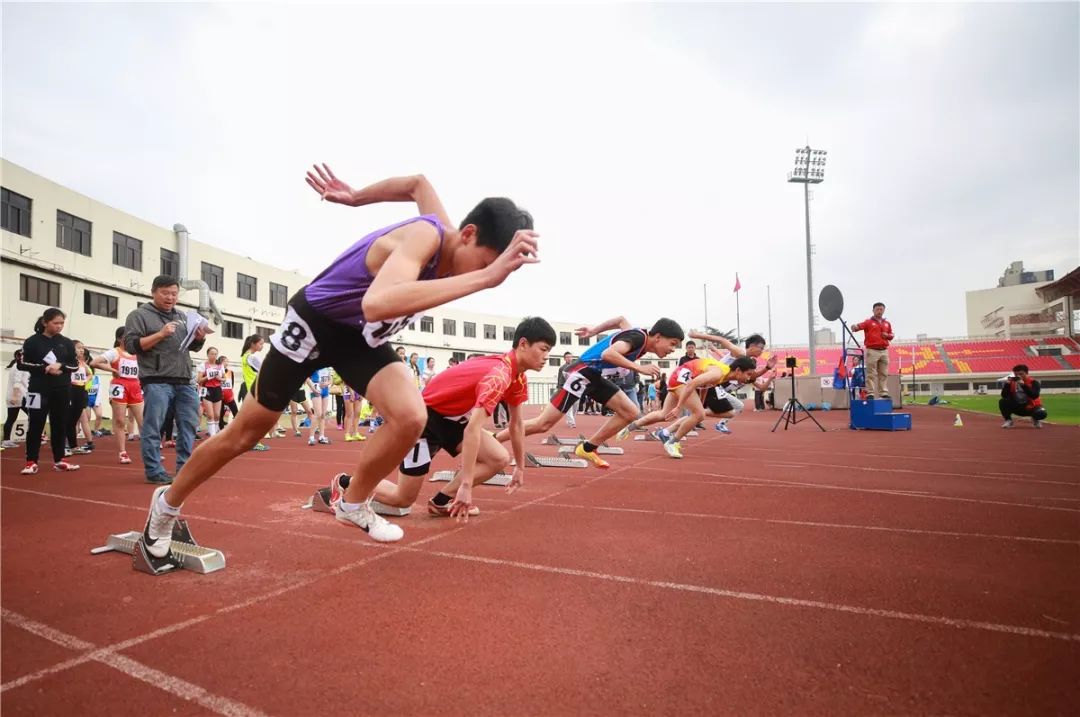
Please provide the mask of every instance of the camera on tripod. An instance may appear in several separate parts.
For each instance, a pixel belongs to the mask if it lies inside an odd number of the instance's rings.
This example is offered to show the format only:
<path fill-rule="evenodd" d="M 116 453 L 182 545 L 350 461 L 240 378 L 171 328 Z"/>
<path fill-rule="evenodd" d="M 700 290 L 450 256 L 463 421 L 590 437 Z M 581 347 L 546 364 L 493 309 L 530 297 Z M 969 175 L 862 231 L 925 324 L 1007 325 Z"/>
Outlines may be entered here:
<path fill-rule="evenodd" d="M 787 368 L 792 369 L 797 368 L 797 358 L 793 356 L 787 356 L 785 360 L 785 364 Z"/>

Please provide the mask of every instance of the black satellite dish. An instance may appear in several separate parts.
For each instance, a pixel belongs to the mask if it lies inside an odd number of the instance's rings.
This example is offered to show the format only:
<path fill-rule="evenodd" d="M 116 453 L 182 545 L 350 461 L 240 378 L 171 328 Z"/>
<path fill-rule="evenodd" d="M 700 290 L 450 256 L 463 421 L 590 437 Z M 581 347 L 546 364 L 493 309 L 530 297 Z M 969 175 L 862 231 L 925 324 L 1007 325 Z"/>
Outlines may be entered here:
<path fill-rule="evenodd" d="M 844 304 L 842 293 L 835 285 L 827 285 L 820 291 L 819 298 L 819 309 L 823 318 L 828 321 L 834 321 L 840 318 L 843 312 Z"/>

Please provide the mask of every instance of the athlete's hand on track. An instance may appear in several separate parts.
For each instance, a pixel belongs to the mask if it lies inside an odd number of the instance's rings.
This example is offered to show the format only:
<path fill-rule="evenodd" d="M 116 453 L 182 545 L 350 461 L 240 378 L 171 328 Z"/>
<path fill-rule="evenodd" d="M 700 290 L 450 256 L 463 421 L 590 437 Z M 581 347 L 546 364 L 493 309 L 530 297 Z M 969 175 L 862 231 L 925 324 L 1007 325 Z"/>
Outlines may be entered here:
<path fill-rule="evenodd" d="M 510 482 L 506 487 L 506 492 L 508 495 L 514 492 L 523 485 L 524 475 L 523 468 L 519 465 L 513 471 Z"/>
<path fill-rule="evenodd" d="M 490 265 L 485 270 L 489 276 L 488 287 L 492 288 L 501 284 L 513 272 L 525 264 L 530 264 L 540 262 L 537 254 L 537 241 L 538 233 L 530 230 L 518 230 L 515 234 L 506 250 Z"/>
<path fill-rule="evenodd" d="M 638 373 L 649 376 L 655 379 L 659 379 L 661 372 L 660 368 L 654 364 L 648 364 L 650 365 L 638 366 Z"/>
<path fill-rule="evenodd" d="M 468 523 L 468 512 L 472 507 L 471 493 L 472 491 L 471 478 L 467 477 L 463 479 L 456 493 L 454 501 L 451 506 L 450 515 L 455 518 L 460 522 Z"/>
<path fill-rule="evenodd" d="M 313 165 L 315 174 L 308 170 L 306 178 L 307 183 L 320 194 L 323 200 L 349 205 L 352 203 L 353 191 L 351 187 L 335 176 L 330 168 L 324 163 L 321 168 L 317 165 Z"/>

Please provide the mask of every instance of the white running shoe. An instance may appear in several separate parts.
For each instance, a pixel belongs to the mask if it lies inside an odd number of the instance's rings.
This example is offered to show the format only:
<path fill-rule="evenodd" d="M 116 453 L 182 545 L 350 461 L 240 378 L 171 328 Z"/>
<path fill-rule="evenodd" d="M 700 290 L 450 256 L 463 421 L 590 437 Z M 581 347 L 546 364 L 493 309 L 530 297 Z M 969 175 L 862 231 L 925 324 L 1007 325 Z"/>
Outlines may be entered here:
<path fill-rule="evenodd" d="M 1033 427 L 1036 429 L 1041 429 L 1043 426 L 1041 421 L 1039 420 L 1033 420 Z"/>
<path fill-rule="evenodd" d="M 327 437 L 324 435 L 318 439 L 318 443 L 322 444 L 327 445 L 331 444 L 331 440 Z"/>
<path fill-rule="evenodd" d="M 13 440 L 4 440 L 0 445 L 4 448 L 14 448 L 18 447 L 18 443 Z"/>
<path fill-rule="evenodd" d="M 663 445 L 665 450 L 670 457 L 677 459 L 681 459 L 683 456 L 681 452 L 681 447 L 680 443 L 672 441 L 673 442 L 665 442 Z"/>
<path fill-rule="evenodd" d="M 361 506 L 355 511 L 344 510 L 340 501 L 333 506 L 336 519 L 344 523 L 352 523 L 368 533 L 371 538 L 378 542 L 394 542 L 400 540 L 404 534 L 402 528 L 388 521 L 374 512 L 369 500 L 359 505 Z"/>
<path fill-rule="evenodd" d="M 309 437 L 308 442 L 308 446 L 312 446 L 316 445 L 316 440 L 313 435 L 312 437 Z"/>
<path fill-rule="evenodd" d="M 148 552 L 155 557 L 163 558 L 170 553 L 173 528 L 178 517 L 159 510 L 159 497 L 167 490 L 169 486 L 161 486 L 154 491 L 151 500 L 149 515 L 142 536 L 142 540 Z"/>
<path fill-rule="evenodd" d="M 630 435 L 631 430 L 629 425 L 619 431 L 616 437 L 616 441 L 623 441 L 627 439 Z"/>
<path fill-rule="evenodd" d="M 1013 423 L 1012 419 L 1008 419 L 1003 422 L 1002 427 L 1003 428 L 1011 428 L 1013 427 Z"/>
<path fill-rule="evenodd" d="M 568 417 L 566 422 L 568 427 L 574 429 L 572 428 L 576 428 L 576 421 L 573 419 L 569 418 Z"/>

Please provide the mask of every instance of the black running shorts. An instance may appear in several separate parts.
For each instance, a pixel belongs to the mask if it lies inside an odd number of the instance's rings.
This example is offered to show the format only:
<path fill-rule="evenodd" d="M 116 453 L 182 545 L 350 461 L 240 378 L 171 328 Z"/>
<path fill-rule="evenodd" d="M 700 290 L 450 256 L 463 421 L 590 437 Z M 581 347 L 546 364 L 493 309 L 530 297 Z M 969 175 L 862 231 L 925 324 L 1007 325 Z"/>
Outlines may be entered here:
<path fill-rule="evenodd" d="M 584 397 L 589 397 L 602 405 L 606 405 L 620 390 L 615 384 L 603 377 L 599 371 L 584 364 L 578 364 L 568 371 L 564 383 L 556 392 L 551 400 L 551 404 L 562 413 L 566 413 Z"/>

